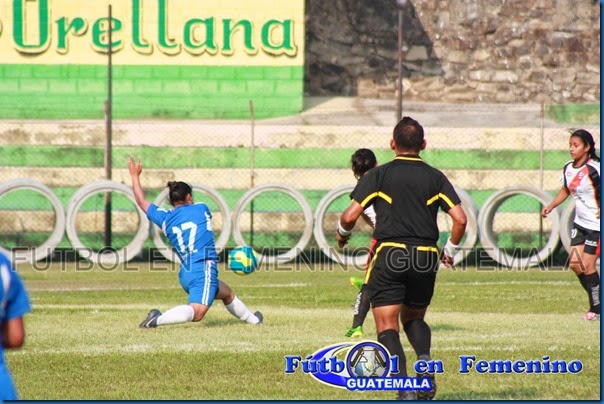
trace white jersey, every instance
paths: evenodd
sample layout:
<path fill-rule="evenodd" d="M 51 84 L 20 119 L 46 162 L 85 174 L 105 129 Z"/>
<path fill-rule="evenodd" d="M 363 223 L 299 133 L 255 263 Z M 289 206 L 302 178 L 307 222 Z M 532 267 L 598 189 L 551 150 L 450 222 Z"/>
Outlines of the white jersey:
<path fill-rule="evenodd" d="M 600 163 L 592 159 L 588 159 L 586 163 L 579 167 L 575 168 L 572 161 L 568 162 L 564 167 L 564 185 L 575 200 L 575 216 L 574 223 L 589 230 L 600 231 L 600 221 L 597 215 L 600 205 Z"/>

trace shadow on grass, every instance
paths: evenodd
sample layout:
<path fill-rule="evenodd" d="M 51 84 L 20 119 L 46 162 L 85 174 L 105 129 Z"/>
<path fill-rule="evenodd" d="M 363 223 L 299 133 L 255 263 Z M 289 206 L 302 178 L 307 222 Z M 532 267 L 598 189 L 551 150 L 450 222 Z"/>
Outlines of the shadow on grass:
<path fill-rule="evenodd" d="M 439 323 L 441 324 L 430 324 L 430 327 L 433 332 L 448 331 L 462 331 L 467 330 L 466 328 L 457 326 L 450 324 L 445 324 Z"/>
<path fill-rule="evenodd" d="M 502 390 L 490 392 L 457 392 L 441 394 L 437 394 L 437 399 L 440 400 L 450 401 L 467 400 L 509 400 L 527 400 L 527 397 L 536 397 L 536 389 L 524 388 L 522 389 L 506 390 Z"/>
<path fill-rule="evenodd" d="M 243 322 L 234 317 L 231 318 L 227 318 L 223 319 L 221 318 L 217 318 L 213 319 L 207 318 L 202 319 L 198 324 L 204 327 L 217 328 L 217 327 L 240 326 L 253 326 Z"/>

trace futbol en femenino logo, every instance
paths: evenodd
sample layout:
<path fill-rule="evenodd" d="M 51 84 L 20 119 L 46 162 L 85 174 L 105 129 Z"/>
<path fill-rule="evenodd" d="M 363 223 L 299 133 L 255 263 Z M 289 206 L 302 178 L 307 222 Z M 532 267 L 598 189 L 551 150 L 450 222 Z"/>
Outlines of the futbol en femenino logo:
<path fill-rule="evenodd" d="M 321 349 L 303 359 L 298 355 L 285 355 L 285 373 L 292 374 L 298 371 L 309 374 L 319 381 L 334 387 L 345 388 L 349 390 L 430 390 L 432 387 L 430 379 L 426 378 L 391 376 L 399 374 L 398 361 L 398 356 L 389 354 L 388 350 L 381 344 L 371 341 L 365 341 L 355 344 L 347 343 L 332 345 Z"/>

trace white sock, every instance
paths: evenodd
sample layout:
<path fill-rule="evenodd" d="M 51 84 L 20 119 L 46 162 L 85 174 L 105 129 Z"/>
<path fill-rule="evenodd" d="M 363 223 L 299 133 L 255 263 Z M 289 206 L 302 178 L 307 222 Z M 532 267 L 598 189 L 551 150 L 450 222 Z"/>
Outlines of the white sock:
<path fill-rule="evenodd" d="M 235 297 L 231 303 L 225 306 L 230 313 L 241 320 L 251 324 L 255 324 L 259 323 L 259 319 L 252 313 L 248 309 L 242 301 Z"/>
<path fill-rule="evenodd" d="M 157 318 L 157 326 L 183 323 L 192 321 L 194 316 L 194 311 L 192 307 L 188 305 L 181 305 L 170 309 Z"/>

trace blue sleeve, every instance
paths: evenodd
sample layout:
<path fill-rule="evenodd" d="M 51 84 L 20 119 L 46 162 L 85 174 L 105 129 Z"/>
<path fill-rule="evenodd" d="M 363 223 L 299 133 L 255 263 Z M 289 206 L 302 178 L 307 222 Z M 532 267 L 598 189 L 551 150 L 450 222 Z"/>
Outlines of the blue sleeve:
<path fill-rule="evenodd" d="M 11 281 L 9 289 L 9 294 L 5 314 L 6 321 L 16 318 L 21 317 L 25 314 L 31 311 L 31 305 L 27 293 L 21 280 L 17 273 L 11 270 Z"/>
<path fill-rule="evenodd" d="M 160 209 L 157 205 L 153 204 L 151 204 L 148 208 L 146 214 L 147 217 L 151 222 L 155 224 L 161 228 L 166 216 L 167 211 L 163 209 Z"/>
<path fill-rule="evenodd" d="M 201 203 L 199 204 L 203 206 L 204 214 L 211 219 L 212 219 L 212 214 L 208 206 L 204 203 Z"/>

